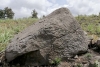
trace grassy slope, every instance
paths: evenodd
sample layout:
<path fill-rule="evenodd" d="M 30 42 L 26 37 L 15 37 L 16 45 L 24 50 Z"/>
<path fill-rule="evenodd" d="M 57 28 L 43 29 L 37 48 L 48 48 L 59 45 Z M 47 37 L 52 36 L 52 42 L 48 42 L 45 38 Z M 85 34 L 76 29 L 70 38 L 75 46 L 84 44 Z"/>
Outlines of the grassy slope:
<path fill-rule="evenodd" d="M 0 20 L 0 51 L 5 48 L 5 47 L 9 42 L 10 39 L 16 34 L 22 30 L 26 27 L 32 24 L 39 19 L 28 18 L 24 18 L 24 19 L 13 20 L 9 19 L 4 20 Z M 94 15 L 87 16 L 85 15 L 80 15 L 76 17 L 75 17 L 78 21 L 82 27 L 83 29 L 84 30 L 88 32 L 90 34 L 94 34 L 100 36 L 100 16 Z"/>
<path fill-rule="evenodd" d="M 5 48 L 5 47 L 9 42 L 10 39 L 16 34 L 22 30 L 26 27 L 32 24 L 36 21 L 37 21 L 37 19 L 29 18 L 22 18 L 24 19 L 13 20 L 9 19 L 3 20 L 0 19 L 0 51 Z"/>
<path fill-rule="evenodd" d="M 83 29 L 83 30 L 87 31 L 90 35 L 93 34 L 99 36 L 100 36 L 100 15 L 90 15 L 88 16 L 84 15 L 80 15 L 76 17 L 76 18 L 80 24 Z"/>

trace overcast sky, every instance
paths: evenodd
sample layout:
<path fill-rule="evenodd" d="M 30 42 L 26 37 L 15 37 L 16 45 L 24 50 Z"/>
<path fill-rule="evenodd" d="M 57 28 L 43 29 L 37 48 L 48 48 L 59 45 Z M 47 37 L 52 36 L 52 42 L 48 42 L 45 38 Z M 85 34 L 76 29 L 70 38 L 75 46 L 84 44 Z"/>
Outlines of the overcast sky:
<path fill-rule="evenodd" d="M 13 9 L 11 10 L 13 10 L 15 14 L 15 18 L 19 18 L 32 16 L 31 15 L 32 10 L 34 10 L 34 9 L 38 12 L 38 16 L 41 17 L 42 15 L 46 15 L 50 13 L 54 10 L 61 7 L 65 7 L 69 8 L 69 9 L 75 17 L 75 15 L 84 14 L 88 14 L 86 15 L 94 14 L 98 14 L 100 11 L 100 0 L 0 0 L 0 9 L 4 9 L 5 7 L 9 7 Z"/>

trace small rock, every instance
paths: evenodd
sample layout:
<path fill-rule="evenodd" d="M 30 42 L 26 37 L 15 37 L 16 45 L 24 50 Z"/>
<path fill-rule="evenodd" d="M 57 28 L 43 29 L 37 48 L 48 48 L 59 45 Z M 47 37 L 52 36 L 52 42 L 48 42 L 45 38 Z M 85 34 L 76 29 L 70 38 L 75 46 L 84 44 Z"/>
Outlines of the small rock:
<path fill-rule="evenodd" d="M 66 62 L 62 62 L 57 66 L 60 67 L 70 67 L 70 64 Z"/>
<path fill-rule="evenodd" d="M 85 61 L 82 61 L 82 64 L 87 64 L 89 62 Z"/>
<path fill-rule="evenodd" d="M 89 65 L 88 64 L 84 64 L 83 67 L 89 67 Z"/>
<path fill-rule="evenodd" d="M 89 67 L 94 67 L 94 62 L 92 61 L 89 62 Z"/>
<path fill-rule="evenodd" d="M 77 59 L 78 57 L 78 55 L 77 55 L 73 58 Z"/>

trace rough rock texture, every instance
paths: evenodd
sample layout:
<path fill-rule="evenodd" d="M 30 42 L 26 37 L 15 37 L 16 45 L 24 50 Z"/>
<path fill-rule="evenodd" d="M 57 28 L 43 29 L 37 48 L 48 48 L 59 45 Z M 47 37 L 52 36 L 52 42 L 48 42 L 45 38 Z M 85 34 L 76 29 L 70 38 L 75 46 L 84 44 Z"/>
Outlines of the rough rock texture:
<path fill-rule="evenodd" d="M 97 41 L 96 45 L 100 48 L 100 37 Z"/>
<path fill-rule="evenodd" d="M 72 57 L 76 55 L 77 54 L 82 53 L 87 51 L 88 47 L 88 42 L 80 26 L 74 18 L 70 12 L 67 8 L 62 8 L 58 9 L 53 12 L 46 17 L 40 20 L 24 30 L 16 35 L 9 44 L 6 49 L 6 53 L 5 51 L 7 61 L 9 62 L 22 55 L 30 52 L 35 52 L 36 55 L 36 52 L 38 52 L 38 57 L 41 57 L 41 61 L 37 61 L 37 63 L 41 65 L 46 64 L 47 64 L 47 61 L 52 60 L 57 57 L 61 58 Z M 33 57 L 33 59 L 35 58 L 36 60 L 36 57 Z M 33 56 L 34 54 L 34 53 L 32 54 Z"/>

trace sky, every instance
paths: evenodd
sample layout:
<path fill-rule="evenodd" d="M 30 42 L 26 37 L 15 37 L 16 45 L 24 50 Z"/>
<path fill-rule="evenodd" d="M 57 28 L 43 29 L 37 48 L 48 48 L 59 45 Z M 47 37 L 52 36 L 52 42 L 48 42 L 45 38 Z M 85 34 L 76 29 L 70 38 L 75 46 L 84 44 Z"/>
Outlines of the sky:
<path fill-rule="evenodd" d="M 95 14 L 99 14 L 100 10 L 99 8 L 100 6 L 100 0 L 0 0 L 0 9 L 4 9 L 6 7 L 12 8 L 12 10 L 13 10 L 15 14 L 14 18 L 18 18 L 29 17 L 31 16 L 32 10 L 33 10 L 35 9 L 38 13 L 38 17 L 42 17 L 43 15 L 47 15 L 53 11 L 61 7 L 65 7 L 69 9 L 74 16 L 81 15 L 79 14 L 83 15 L 81 14 L 85 15 L 84 14 L 88 15 Z"/>

